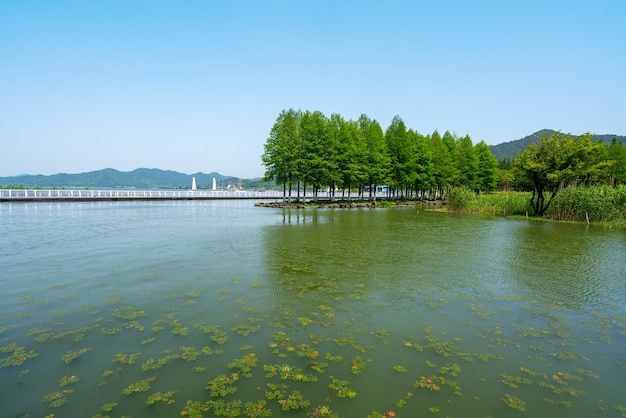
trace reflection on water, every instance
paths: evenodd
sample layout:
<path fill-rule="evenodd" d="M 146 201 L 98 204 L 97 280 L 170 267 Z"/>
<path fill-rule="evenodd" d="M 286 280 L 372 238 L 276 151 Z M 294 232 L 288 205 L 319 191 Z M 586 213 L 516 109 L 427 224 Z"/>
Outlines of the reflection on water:
<path fill-rule="evenodd" d="M 421 211 L 416 209 L 294 210 L 254 208 L 250 201 L 183 201 L 16 204 L 0 205 L 3 228 L 0 329 L 0 392 L 1 416 L 176 416 L 196 410 L 197 416 L 252 416 L 252 405 L 276 416 L 330 416 L 329 410 L 342 417 L 379 416 L 514 416 L 525 410 L 529 416 L 618 416 L 626 411 L 621 386 L 626 376 L 626 333 L 624 231 Z M 237 379 L 218 390 L 216 381 L 237 372 Z"/>

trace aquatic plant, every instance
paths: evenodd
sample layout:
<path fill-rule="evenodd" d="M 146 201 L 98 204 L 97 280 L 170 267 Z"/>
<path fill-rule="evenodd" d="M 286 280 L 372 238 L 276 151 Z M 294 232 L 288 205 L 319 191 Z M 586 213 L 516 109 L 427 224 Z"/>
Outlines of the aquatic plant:
<path fill-rule="evenodd" d="M 180 413 L 181 416 L 192 418 L 204 418 L 204 413 L 209 411 L 212 405 L 211 401 L 203 403 L 203 402 L 188 400 L 186 405 L 183 408 Z"/>
<path fill-rule="evenodd" d="M 506 405 L 513 409 L 515 409 L 522 412 L 526 411 L 526 403 L 518 397 L 505 393 L 505 394 L 502 399 Z"/>
<path fill-rule="evenodd" d="M 206 389 L 209 390 L 210 397 L 223 397 L 237 392 L 237 387 L 233 385 L 239 378 L 239 373 L 233 373 L 230 375 L 220 375 L 208 382 Z"/>
<path fill-rule="evenodd" d="M 352 374 L 357 375 L 361 374 L 366 365 L 366 362 L 359 356 L 355 356 L 351 361 L 352 365 L 350 370 Z"/>
<path fill-rule="evenodd" d="M 281 365 L 264 365 L 263 368 L 266 373 L 265 377 L 270 378 L 275 376 L 278 374 L 281 380 L 290 380 L 308 382 L 315 382 L 319 379 L 316 375 L 313 375 L 304 373 L 303 369 L 293 366 L 286 364 Z"/>
<path fill-rule="evenodd" d="M 306 408 L 310 405 L 310 401 L 304 399 L 303 395 L 297 390 L 295 390 L 284 399 L 279 399 L 278 401 L 280 404 L 283 411 L 297 410 L 299 409 Z"/>
<path fill-rule="evenodd" d="M 23 364 L 26 360 L 37 357 L 39 354 L 32 350 L 26 352 L 26 348 L 23 346 L 18 346 L 14 343 L 6 346 L 1 347 L 0 350 L 1 353 L 11 353 L 11 355 L 0 360 L 0 367 L 17 366 Z"/>
<path fill-rule="evenodd" d="M 122 390 L 122 394 L 128 396 L 134 393 L 144 392 L 150 390 L 150 383 L 157 379 L 155 377 L 148 377 L 150 378 L 143 379 L 139 381 L 131 383 L 129 386 Z"/>
<path fill-rule="evenodd" d="M 162 367 L 171 361 L 171 360 L 180 357 L 177 355 L 168 355 L 166 356 L 161 358 L 157 360 L 152 359 L 148 359 L 147 361 L 142 364 L 142 369 L 143 371 L 154 370 L 158 369 Z"/>
<path fill-rule="evenodd" d="M 148 396 L 147 400 L 145 402 L 146 405 L 153 405 L 157 403 L 168 404 L 168 405 L 176 403 L 173 397 L 179 391 L 169 391 L 164 393 L 162 392 L 156 392 Z"/>
<path fill-rule="evenodd" d="M 338 398 L 354 398 L 357 396 L 357 392 L 351 389 L 347 386 L 349 382 L 346 380 L 342 380 L 338 379 L 333 376 L 330 376 L 331 382 L 328 387 L 335 392 Z"/>
<path fill-rule="evenodd" d="M 252 368 L 257 366 L 257 357 L 255 353 L 251 353 L 243 357 L 228 363 L 227 367 L 231 369 L 239 369 L 242 374 L 246 377 L 250 377 L 252 376 L 251 372 Z"/>
<path fill-rule="evenodd" d="M 532 382 L 530 379 L 519 376 L 515 376 L 503 374 L 500 374 L 501 380 L 504 384 L 512 388 L 517 388 L 519 384 L 531 384 Z"/>
<path fill-rule="evenodd" d="M 281 399 L 285 396 L 288 389 L 288 385 L 284 384 L 267 383 L 268 390 L 266 390 L 265 395 L 266 399 L 271 400 Z"/>
<path fill-rule="evenodd" d="M 61 360 L 65 362 L 66 364 L 70 364 L 72 361 L 86 353 L 92 349 L 91 347 L 87 347 L 77 351 L 69 351 L 61 357 Z"/>
<path fill-rule="evenodd" d="M 66 389 L 61 392 L 54 392 L 44 396 L 42 399 L 42 402 L 48 402 L 52 408 L 56 408 L 60 407 L 65 404 L 67 400 L 65 395 L 72 394 L 73 390 Z"/>
<path fill-rule="evenodd" d="M 407 368 L 401 365 L 396 365 L 398 364 L 394 365 L 393 364 L 392 369 L 397 373 L 403 373 L 407 372 Z"/>
<path fill-rule="evenodd" d="M 243 415 L 249 417 L 253 418 L 260 417 L 268 417 L 272 416 L 272 411 L 266 408 L 267 403 L 265 399 L 260 400 L 256 402 L 248 401 L 244 405 Z"/>
<path fill-rule="evenodd" d="M 334 413 L 329 407 L 325 405 L 321 405 L 314 408 L 308 414 L 309 417 L 314 418 L 339 418 L 338 414 Z"/>
<path fill-rule="evenodd" d="M 133 364 L 135 363 L 137 358 L 141 353 L 126 354 L 124 353 L 117 353 L 112 361 L 112 362 L 116 363 L 125 364 Z"/>
<path fill-rule="evenodd" d="M 243 323 L 235 326 L 231 328 L 232 331 L 238 333 L 243 336 L 247 336 L 251 333 L 258 331 L 260 329 L 260 325 L 252 325 L 247 323 Z"/>
<path fill-rule="evenodd" d="M 68 386 L 68 385 L 76 383 L 80 380 L 77 376 L 73 375 L 71 376 L 64 376 L 61 378 L 59 383 L 61 387 Z"/>
<path fill-rule="evenodd" d="M 119 404 L 115 402 L 113 403 L 108 403 L 103 405 L 101 409 L 104 412 L 110 412 Z"/>

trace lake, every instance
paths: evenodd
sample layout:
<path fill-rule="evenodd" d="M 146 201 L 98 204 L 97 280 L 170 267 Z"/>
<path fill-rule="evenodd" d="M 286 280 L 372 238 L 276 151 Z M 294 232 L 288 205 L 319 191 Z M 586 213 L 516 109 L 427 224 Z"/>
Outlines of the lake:
<path fill-rule="evenodd" d="M 529 416 L 626 417 L 626 233 L 622 229 L 443 213 L 414 208 L 364 209 L 283 209 L 254 207 L 253 201 L 206 201 L 54 203 L 0 203 L 2 242 L 0 249 L 0 417 L 186 416 L 399 417 L 488 417 Z"/>

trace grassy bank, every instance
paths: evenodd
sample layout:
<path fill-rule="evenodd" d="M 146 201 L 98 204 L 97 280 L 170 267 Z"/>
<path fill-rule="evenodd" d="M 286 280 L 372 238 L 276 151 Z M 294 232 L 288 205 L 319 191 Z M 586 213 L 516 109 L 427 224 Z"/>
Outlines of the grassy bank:
<path fill-rule="evenodd" d="M 568 187 L 559 192 L 545 216 L 548 219 L 567 221 L 626 225 L 626 186 L 622 185 L 616 187 L 606 186 L 584 187 Z M 532 194 L 528 192 L 500 192 L 488 194 L 477 194 L 466 188 L 458 188 L 451 191 L 448 196 L 448 206 L 450 210 L 459 212 L 505 216 L 525 216 L 533 213 L 529 203 Z"/>

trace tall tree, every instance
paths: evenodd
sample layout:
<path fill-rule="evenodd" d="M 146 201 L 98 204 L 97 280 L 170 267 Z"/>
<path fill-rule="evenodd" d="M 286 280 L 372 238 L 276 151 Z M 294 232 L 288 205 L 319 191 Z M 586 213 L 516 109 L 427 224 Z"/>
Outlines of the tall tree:
<path fill-rule="evenodd" d="M 389 179 L 390 161 L 384 134 L 380 125 L 376 120 L 372 120 L 363 113 L 358 120 L 358 127 L 361 134 L 362 146 L 358 147 L 363 155 L 364 170 L 366 183 L 370 188 L 370 198 L 375 197 L 376 186 L 382 185 L 386 185 Z"/>
<path fill-rule="evenodd" d="M 301 112 L 290 109 L 287 111 L 283 110 L 278 117 L 271 130 L 270 135 L 264 146 L 264 153 L 262 156 L 262 162 L 266 169 L 264 176 L 264 181 L 274 181 L 279 184 L 283 184 L 284 196 L 286 196 L 285 190 L 288 185 L 289 189 L 289 198 L 291 198 L 291 187 L 294 181 L 297 181 L 298 173 L 298 162 L 301 144 L 300 131 L 300 120 Z"/>
<path fill-rule="evenodd" d="M 385 132 L 385 138 L 391 163 L 390 184 L 396 192 L 401 191 L 402 195 L 413 181 L 411 169 L 413 165 L 412 159 L 413 157 L 409 136 L 405 124 L 397 114 L 392 120 L 390 125 Z"/>
<path fill-rule="evenodd" d="M 490 192 L 495 190 L 499 181 L 498 162 L 489 147 L 484 141 L 481 141 L 474 146 L 477 162 L 477 179 L 476 188 L 481 191 Z"/>
<path fill-rule="evenodd" d="M 430 137 L 432 154 L 433 172 L 433 185 L 435 189 L 435 195 L 444 193 L 452 184 L 456 176 L 456 168 L 453 163 L 448 147 L 446 146 L 437 130 L 436 129 Z"/>
<path fill-rule="evenodd" d="M 412 165 L 410 168 L 411 174 L 412 186 L 416 193 L 420 193 L 428 191 L 432 186 L 434 181 L 433 164 L 432 159 L 433 159 L 431 143 L 426 137 L 415 131 L 409 130 L 407 133 L 411 147 L 411 151 L 413 155 L 411 159 Z"/>
<path fill-rule="evenodd" d="M 456 140 L 458 179 L 458 184 L 466 186 L 471 189 L 477 189 L 478 169 L 478 161 L 471 138 L 467 135 Z"/>

